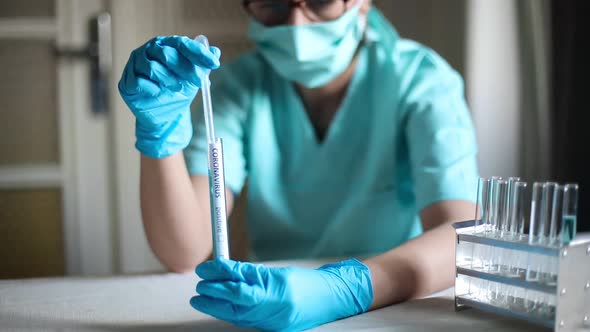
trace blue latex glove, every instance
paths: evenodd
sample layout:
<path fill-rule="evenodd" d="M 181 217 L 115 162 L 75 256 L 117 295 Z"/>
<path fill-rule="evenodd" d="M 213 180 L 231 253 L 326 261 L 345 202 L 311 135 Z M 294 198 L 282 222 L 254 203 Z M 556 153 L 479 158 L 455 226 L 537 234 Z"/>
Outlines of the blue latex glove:
<path fill-rule="evenodd" d="M 171 36 L 169 37 L 156 37 L 132 52 L 125 68 L 118 86 L 120 94 L 136 118 L 136 148 L 144 154 L 153 158 L 162 158 L 183 150 L 189 143 L 193 135 L 190 111 L 190 105 L 197 93 L 203 75 L 219 67 L 220 50 L 215 47 L 207 48 L 189 37 Z"/>
<path fill-rule="evenodd" d="M 196 309 L 202 312 L 242 327 L 252 327 L 263 330 L 282 331 L 297 331 L 307 329 L 342 318 L 358 314 L 367 311 L 373 299 L 373 293 L 369 268 L 355 259 L 325 265 L 315 270 L 295 267 L 273 268 L 218 258 L 201 264 L 196 268 L 196 272 L 203 280 L 198 283 L 196 289 L 200 296 L 191 297 L 190 303 Z"/>

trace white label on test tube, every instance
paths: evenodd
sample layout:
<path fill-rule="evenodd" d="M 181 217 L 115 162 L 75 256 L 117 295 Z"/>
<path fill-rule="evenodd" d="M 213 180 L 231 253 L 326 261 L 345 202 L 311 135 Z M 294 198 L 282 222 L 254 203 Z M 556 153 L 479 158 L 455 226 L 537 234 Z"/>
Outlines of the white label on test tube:
<path fill-rule="evenodd" d="M 229 259 L 229 251 L 227 225 L 227 210 L 225 196 L 225 189 L 222 140 L 218 137 L 214 143 L 209 143 L 209 156 L 208 160 L 209 164 L 210 198 L 213 241 L 213 251 L 214 257 L 220 257 Z"/>

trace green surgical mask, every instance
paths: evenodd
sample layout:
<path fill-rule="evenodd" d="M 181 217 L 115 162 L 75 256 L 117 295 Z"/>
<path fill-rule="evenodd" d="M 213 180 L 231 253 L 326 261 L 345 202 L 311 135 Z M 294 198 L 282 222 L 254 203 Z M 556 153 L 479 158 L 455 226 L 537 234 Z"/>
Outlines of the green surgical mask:
<path fill-rule="evenodd" d="M 349 10 L 339 18 L 333 21 L 294 26 L 290 25 L 267 27 L 253 20 L 250 22 L 249 37 L 255 42 L 260 53 L 270 64 L 279 75 L 290 81 L 295 81 L 309 88 L 320 87 L 330 82 L 343 72 L 348 67 L 363 36 L 366 19 L 358 16 L 360 3 Z"/>

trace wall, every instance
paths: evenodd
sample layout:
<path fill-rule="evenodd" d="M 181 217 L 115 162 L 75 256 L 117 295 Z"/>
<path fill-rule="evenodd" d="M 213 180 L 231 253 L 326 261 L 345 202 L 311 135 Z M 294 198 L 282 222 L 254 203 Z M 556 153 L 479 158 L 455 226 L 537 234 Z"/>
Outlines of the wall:
<path fill-rule="evenodd" d="M 519 135 L 520 121 L 519 109 L 521 105 L 519 51 L 515 0 L 470 0 L 468 8 L 468 16 L 466 43 L 467 47 L 466 72 L 466 80 L 468 84 L 468 97 L 477 131 L 480 173 L 484 176 L 498 175 L 503 176 L 519 175 L 520 165 L 521 140 Z"/>

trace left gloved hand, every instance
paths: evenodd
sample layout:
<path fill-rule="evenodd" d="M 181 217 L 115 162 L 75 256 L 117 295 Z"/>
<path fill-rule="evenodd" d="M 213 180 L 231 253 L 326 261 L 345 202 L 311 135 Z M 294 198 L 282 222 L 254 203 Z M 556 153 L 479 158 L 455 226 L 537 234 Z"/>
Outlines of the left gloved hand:
<path fill-rule="evenodd" d="M 295 268 L 297 267 L 271 268 L 258 264 L 244 263 L 220 258 L 200 264 L 195 271 L 203 280 L 198 283 L 196 289 L 200 296 L 191 297 L 190 303 L 196 309 L 202 312 L 242 327 L 252 327 L 263 330 L 284 331 L 297 331 L 307 329 L 342 318 L 358 314 L 367 311 L 373 301 L 373 292 L 369 268 L 355 259 L 325 265 L 317 269 Z"/>

